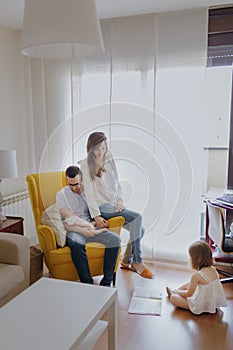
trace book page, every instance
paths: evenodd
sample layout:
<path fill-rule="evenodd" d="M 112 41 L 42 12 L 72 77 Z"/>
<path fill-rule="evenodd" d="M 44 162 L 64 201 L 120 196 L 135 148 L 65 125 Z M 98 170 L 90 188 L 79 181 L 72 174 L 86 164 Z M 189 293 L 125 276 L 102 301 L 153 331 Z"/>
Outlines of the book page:
<path fill-rule="evenodd" d="M 133 296 L 137 297 L 146 298 L 157 299 L 161 299 L 162 297 L 162 293 L 160 291 L 153 288 L 137 287 L 134 288 Z"/>
<path fill-rule="evenodd" d="M 137 314 L 159 315 L 161 315 L 162 295 L 160 291 L 150 288 L 135 287 L 134 290 L 132 298 L 129 306 L 128 313 Z"/>

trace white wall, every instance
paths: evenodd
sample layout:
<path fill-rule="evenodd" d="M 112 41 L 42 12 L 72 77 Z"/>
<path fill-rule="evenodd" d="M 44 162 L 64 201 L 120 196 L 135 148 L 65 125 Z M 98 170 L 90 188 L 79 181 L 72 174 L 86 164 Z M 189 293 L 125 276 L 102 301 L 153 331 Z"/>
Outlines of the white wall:
<path fill-rule="evenodd" d="M 205 133 L 204 136 L 204 147 L 206 172 L 203 183 L 203 188 L 202 192 L 204 193 L 208 192 L 211 188 L 220 188 L 224 189 L 227 187 L 228 159 L 229 135 L 231 108 L 232 72 L 232 66 L 227 66 L 221 67 L 211 67 L 207 68 L 206 72 L 204 100 L 204 116 L 202 126 Z"/>
<path fill-rule="evenodd" d="M 30 135 L 31 135 L 31 125 L 29 113 L 30 109 L 26 107 L 26 91 L 28 91 L 28 87 L 24 87 L 28 84 L 25 80 L 29 75 L 25 74 L 28 64 L 27 60 L 23 58 L 19 51 L 20 37 L 20 32 L 0 27 L 0 120 L 1 124 L 0 131 L 0 149 L 16 149 L 19 175 L 19 179 L 3 179 L 1 186 L 3 195 L 16 192 L 26 188 L 25 175 L 31 169 L 33 162 L 33 152 L 34 145 Z"/>

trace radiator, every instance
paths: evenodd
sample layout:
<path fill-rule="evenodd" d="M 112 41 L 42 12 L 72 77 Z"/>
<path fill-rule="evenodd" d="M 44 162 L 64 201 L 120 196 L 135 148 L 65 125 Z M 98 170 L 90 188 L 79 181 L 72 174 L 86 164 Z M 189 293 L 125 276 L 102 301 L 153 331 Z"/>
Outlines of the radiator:
<path fill-rule="evenodd" d="M 35 225 L 28 192 L 29 191 L 25 190 L 23 191 L 4 196 L 3 201 L 3 214 L 6 216 L 15 216 L 22 217 L 24 220 L 24 235 L 30 240 L 30 244 L 37 244 L 38 242 Z"/>

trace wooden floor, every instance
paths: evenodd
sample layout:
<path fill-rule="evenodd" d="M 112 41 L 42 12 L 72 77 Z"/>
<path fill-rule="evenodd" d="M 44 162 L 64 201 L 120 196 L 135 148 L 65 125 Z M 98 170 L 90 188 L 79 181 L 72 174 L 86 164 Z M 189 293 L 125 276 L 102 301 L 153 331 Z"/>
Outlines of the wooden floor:
<path fill-rule="evenodd" d="M 233 349 L 233 283 L 224 284 L 224 288 L 228 301 L 228 306 L 220 310 L 215 314 L 203 314 L 198 316 L 184 310 L 176 309 L 170 304 L 165 292 L 165 286 L 170 286 L 174 288 L 188 281 L 190 276 L 190 272 L 186 270 L 174 269 L 162 267 L 157 267 L 150 265 L 155 274 L 155 278 L 151 280 L 144 279 L 135 273 L 128 271 L 119 269 L 117 273 L 118 305 L 118 350 L 228 350 Z M 127 312 L 134 286 L 153 286 L 157 289 L 161 290 L 163 294 L 162 311 L 162 316 L 138 315 L 131 315 Z M 94 350 L 102 350 L 107 349 L 107 337 L 105 333 L 98 342 Z"/>

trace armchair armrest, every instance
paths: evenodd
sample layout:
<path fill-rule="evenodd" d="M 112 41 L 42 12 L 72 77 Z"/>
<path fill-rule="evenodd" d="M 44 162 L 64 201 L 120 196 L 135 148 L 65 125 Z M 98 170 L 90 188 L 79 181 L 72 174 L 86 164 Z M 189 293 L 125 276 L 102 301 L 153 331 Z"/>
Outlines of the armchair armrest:
<path fill-rule="evenodd" d="M 30 272 L 30 250 L 29 241 L 27 237 L 21 235 L 5 233 L 0 233 L 0 262 L 9 264 L 18 265 L 22 267 L 24 273 L 25 279 L 29 286 Z"/>
<path fill-rule="evenodd" d="M 57 249 L 55 235 L 51 227 L 47 225 L 38 225 L 37 232 L 38 230 L 38 237 L 40 245 L 41 248 L 44 252 L 52 250 Z"/>
<path fill-rule="evenodd" d="M 120 234 L 121 227 L 124 225 L 125 219 L 121 216 L 118 216 L 111 218 L 107 220 L 109 224 L 109 229 L 114 232 L 118 234 Z"/>

